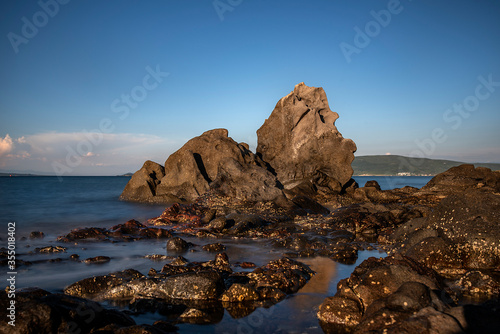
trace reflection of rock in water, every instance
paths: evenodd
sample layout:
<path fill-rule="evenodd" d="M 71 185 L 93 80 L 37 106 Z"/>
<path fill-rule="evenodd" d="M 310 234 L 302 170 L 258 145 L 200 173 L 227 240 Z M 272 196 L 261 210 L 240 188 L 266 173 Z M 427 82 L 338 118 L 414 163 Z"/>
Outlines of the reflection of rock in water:
<path fill-rule="evenodd" d="M 286 319 L 293 313 L 293 319 L 288 319 L 290 326 L 290 331 L 301 328 L 307 327 L 310 332 L 321 332 L 321 329 L 316 329 L 313 327 L 317 324 L 317 320 L 311 323 L 311 319 L 314 319 L 318 306 L 330 292 L 330 286 L 337 274 L 336 262 L 329 258 L 321 257 L 315 258 L 300 258 L 299 260 L 309 266 L 317 273 L 306 283 L 306 285 L 295 294 L 290 296 L 279 305 L 280 308 L 283 307 L 282 312 L 286 313 Z M 280 328 L 285 325 L 280 324 Z"/>
<path fill-rule="evenodd" d="M 329 290 L 330 284 L 332 280 L 336 274 L 336 263 L 330 259 L 325 257 L 319 257 L 311 259 L 300 259 L 300 261 L 310 266 L 310 268 L 316 272 L 316 273 L 303 288 L 298 293 L 310 293 L 327 294 Z"/>

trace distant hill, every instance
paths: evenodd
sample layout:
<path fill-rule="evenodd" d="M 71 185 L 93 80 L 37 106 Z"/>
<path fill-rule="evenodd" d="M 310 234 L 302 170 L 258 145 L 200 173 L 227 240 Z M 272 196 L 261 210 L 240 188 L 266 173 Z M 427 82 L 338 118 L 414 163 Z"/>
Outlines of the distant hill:
<path fill-rule="evenodd" d="M 435 175 L 445 171 L 452 167 L 464 164 L 464 162 L 445 160 L 439 160 L 424 158 L 412 158 L 396 155 L 375 155 L 371 156 L 360 156 L 356 157 L 352 164 L 355 176 L 368 175 Z M 500 164 L 486 163 L 472 163 L 477 167 L 486 167 L 495 170 L 500 170 Z"/>

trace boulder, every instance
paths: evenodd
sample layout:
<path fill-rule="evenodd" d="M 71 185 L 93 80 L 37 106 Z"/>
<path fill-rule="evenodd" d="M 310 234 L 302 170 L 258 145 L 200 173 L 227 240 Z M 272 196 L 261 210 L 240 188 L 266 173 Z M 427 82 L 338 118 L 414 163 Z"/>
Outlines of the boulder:
<path fill-rule="evenodd" d="M 338 118 L 338 114 L 330 110 L 325 92 L 322 88 L 308 87 L 303 83 L 297 84 L 292 92 L 278 101 L 271 115 L 257 131 L 258 140 L 257 153 L 271 166 L 286 189 L 291 189 L 304 182 L 311 182 L 325 192 L 337 192 L 344 185 L 349 181 L 353 173 L 351 165 L 357 147 L 352 140 L 343 138 L 335 126 L 335 122 Z"/>
<path fill-rule="evenodd" d="M 141 169 L 134 173 L 121 194 L 120 199 L 129 201 L 148 202 L 153 202 L 156 194 L 156 188 L 162 178 L 164 177 L 165 173 L 164 167 L 152 161 L 148 160 L 144 164 Z"/>
<path fill-rule="evenodd" d="M 475 188 L 487 192 L 500 192 L 500 173 L 491 171 L 490 169 L 482 167 L 475 168 L 473 164 L 465 164 L 451 168 L 446 171 L 435 176 L 418 192 L 419 194 L 434 193 L 444 194 L 445 195 L 452 194 L 466 190 Z"/>
<path fill-rule="evenodd" d="M 208 191 L 210 183 L 216 179 L 219 171 L 220 165 L 233 160 L 237 162 L 241 165 L 253 165 L 265 169 L 266 165 L 262 160 L 248 149 L 248 145 L 243 144 L 239 144 L 229 137 L 227 129 L 215 129 L 206 132 L 201 135 L 190 140 L 176 152 L 169 156 L 165 163 L 165 174 L 157 188 L 157 195 L 172 195 L 188 201 L 192 201 L 202 194 Z"/>
<path fill-rule="evenodd" d="M 221 295 L 224 290 L 224 284 L 220 275 L 214 271 L 206 271 L 204 272 L 194 272 L 171 276 L 165 280 L 163 287 L 165 294 L 169 297 L 175 299 L 206 300 L 216 299 Z"/>
<path fill-rule="evenodd" d="M 183 252 L 187 251 L 190 245 L 183 239 L 179 237 L 174 237 L 170 239 L 169 239 L 167 243 L 166 248 L 168 252 Z"/>
<path fill-rule="evenodd" d="M 15 326 L 8 324 L 7 309 L 11 300 L 5 291 L 0 291 L 0 304 L 1 308 L 0 333 L 35 333 L 39 334 L 50 333 L 83 333 L 96 332 L 100 329 L 111 325 L 115 328 L 125 328 L 135 325 L 135 321 L 127 315 L 117 310 L 104 308 L 101 304 L 87 299 L 61 294 L 52 294 L 46 291 L 36 288 L 32 288 L 16 291 L 15 306 Z"/>

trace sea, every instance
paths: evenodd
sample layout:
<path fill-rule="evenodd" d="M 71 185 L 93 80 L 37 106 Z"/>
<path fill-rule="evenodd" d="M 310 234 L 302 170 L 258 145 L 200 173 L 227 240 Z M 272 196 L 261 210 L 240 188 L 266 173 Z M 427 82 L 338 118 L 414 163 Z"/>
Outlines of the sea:
<path fill-rule="evenodd" d="M 54 293 L 61 293 L 66 286 L 84 278 L 132 268 L 146 274 L 152 267 L 159 271 L 165 263 L 152 261 L 143 256 L 150 254 L 166 254 L 166 240 L 153 240 L 129 242 L 94 242 L 62 243 L 56 241 L 57 237 L 66 234 L 75 228 L 88 227 L 110 227 L 133 219 L 143 222 L 162 213 L 166 206 L 125 202 L 119 200 L 119 196 L 130 178 L 125 176 L 97 177 L 65 177 L 61 179 L 48 176 L 0 177 L 0 248 L 7 248 L 9 232 L 15 231 L 16 257 L 34 264 L 16 268 L 16 288 L 39 287 Z M 368 257 L 384 257 L 383 253 L 372 251 L 360 251 L 357 263 L 350 265 L 337 263 L 327 258 L 308 258 L 299 260 L 311 266 L 317 273 L 299 292 L 268 308 L 259 308 L 246 317 L 234 318 L 226 311 L 219 323 L 206 325 L 190 324 L 178 324 L 180 333 L 323 333 L 316 316 L 319 306 L 324 299 L 335 294 L 337 283 L 342 279 L 348 277 L 356 266 Z M 226 245 L 230 262 L 249 261 L 261 266 L 282 256 L 282 250 L 274 248 L 266 241 L 258 240 L 184 238 L 197 245 L 220 242 Z M 355 179 L 361 187 L 369 180 L 376 180 L 383 190 L 410 186 L 420 188 L 430 180 L 432 176 L 356 176 Z M 69 259 L 71 254 L 78 254 L 81 259 L 102 255 L 111 257 L 111 261 L 104 264 L 87 264 Z M 138 324 L 151 324 L 158 320 L 164 320 L 160 314 L 151 313 L 133 316 Z M 34 248 L 57 245 L 67 247 L 66 253 L 48 254 L 35 253 Z M 191 261 L 211 261 L 215 255 L 202 251 L 188 253 L 184 256 Z M 0 266 L 0 270 L 3 284 L 0 288 L 4 289 L 7 285 L 8 266 Z M 31 231 L 42 231 L 46 237 L 40 239 L 29 239 Z M 127 306 L 106 304 L 105 306 L 124 310 Z"/>

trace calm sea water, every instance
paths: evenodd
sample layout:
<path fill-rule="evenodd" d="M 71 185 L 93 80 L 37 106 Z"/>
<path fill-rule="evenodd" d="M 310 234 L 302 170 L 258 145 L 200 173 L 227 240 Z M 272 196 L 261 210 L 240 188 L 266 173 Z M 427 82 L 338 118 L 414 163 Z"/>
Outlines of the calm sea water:
<path fill-rule="evenodd" d="M 359 185 L 362 188 L 367 181 L 374 180 L 378 182 L 382 190 L 388 190 L 397 188 L 401 188 L 405 186 L 410 186 L 420 188 L 424 186 L 428 182 L 432 179 L 432 176 L 355 176 L 353 177 Z"/>
<path fill-rule="evenodd" d="M 150 268 L 160 270 L 164 263 L 144 259 L 145 254 L 166 254 L 165 241 L 154 240 L 122 243 L 84 242 L 73 244 L 57 243 L 56 238 L 77 227 L 108 227 L 134 219 L 141 221 L 160 215 L 165 206 L 121 202 L 118 198 L 129 179 L 128 177 L 65 177 L 61 183 L 56 177 L 0 177 L 0 247 L 7 247 L 7 222 L 16 222 L 17 256 L 26 261 L 62 258 L 61 262 L 40 263 L 19 267 L 16 284 L 18 288 L 37 286 L 53 292 L 61 292 L 64 287 L 86 277 L 132 268 L 147 274 Z M 349 276 L 356 265 L 370 256 L 385 256 L 375 251 L 362 251 L 355 265 L 345 265 L 336 263 L 327 258 L 301 259 L 312 267 L 317 273 L 298 293 L 268 309 L 259 309 L 246 317 L 234 320 L 227 311 L 219 324 L 203 325 L 184 324 L 179 326 L 181 333 L 255 333 L 259 332 L 302 333 L 322 333 L 316 317 L 318 307 L 325 297 L 334 294 L 339 280 Z M 216 242 L 225 243 L 230 261 L 253 261 L 259 266 L 281 257 L 281 250 L 272 248 L 266 241 L 222 239 L 186 239 L 198 245 Z M 361 187 L 367 180 L 377 180 L 384 190 L 408 185 L 421 188 L 431 177 L 354 177 Z M 90 265 L 68 260 L 70 254 L 78 254 L 81 259 L 101 255 L 111 256 L 111 261 L 101 265 Z M 60 244 L 68 248 L 65 254 L 30 254 L 34 248 Z M 185 254 L 190 261 L 205 261 L 213 259 L 214 255 L 203 251 Z M 157 314 L 147 314 L 135 319 L 139 323 L 151 323 L 162 318 Z M 45 238 L 36 240 L 24 239 L 32 230 L 45 232 Z M 6 267 L 0 267 L 3 282 L 5 282 Z"/>

